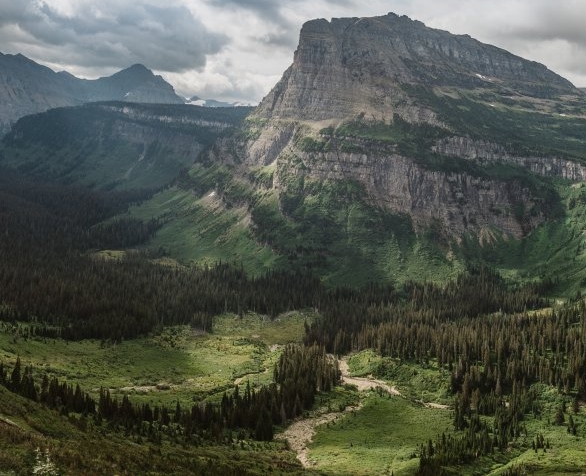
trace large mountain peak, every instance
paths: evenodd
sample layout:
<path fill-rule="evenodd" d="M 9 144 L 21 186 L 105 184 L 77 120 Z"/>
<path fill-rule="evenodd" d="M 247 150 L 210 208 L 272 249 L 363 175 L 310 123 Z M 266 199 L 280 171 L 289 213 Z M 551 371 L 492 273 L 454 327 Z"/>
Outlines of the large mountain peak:
<path fill-rule="evenodd" d="M 91 100 L 112 100 L 110 99 L 147 103 L 164 103 L 179 104 L 184 102 L 183 99 L 176 95 L 173 87 L 160 76 L 156 75 L 149 69 L 141 64 L 135 64 L 127 68 L 118 72 L 111 76 L 100 78 L 95 81 L 95 86 Z"/>
<path fill-rule="evenodd" d="M 138 82 L 151 80 L 156 77 L 152 71 L 142 64 L 135 64 L 114 74 L 107 78 L 101 78 L 106 79 L 121 81 Z"/>
<path fill-rule="evenodd" d="M 260 105 L 259 112 L 264 115 L 318 120 L 340 118 L 362 112 L 391 120 L 394 114 L 398 113 L 408 119 L 415 119 L 405 86 L 423 85 L 428 88 L 457 88 L 469 90 L 490 89 L 505 94 L 544 98 L 555 98 L 565 94 L 576 94 L 577 90 L 571 83 L 538 63 L 526 60 L 497 47 L 481 43 L 467 35 L 454 35 L 444 31 L 426 27 L 423 23 L 390 13 L 384 16 L 369 18 L 341 18 L 328 21 L 321 19 L 309 21 L 303 25 L 293 63 L 279 83 Z"/>
<path fill-rule="evenodd" d="M 469 37 L 431 28 L 405 17 L 392 14 L 370 18 L 316 19 L 303 24 L 292 64 L 247 121 L 246 140 L 235 158 L 225 154 L 232 163 L 274 170 L 272 185 L 287 210 L 289 196 L 310 194 L 323 183 L 358 183 L 366 203 L 410 218 L 417 233 L 435 223 L 442 234 L 458 240 L 465 235 L 522 237 L 555 214 L 554 191 L 540 179 L 528 178 L 528 173 L 582 180 L 586 175 L 586 167 L 571 161 L 586 160 L 586 156 L 578 145 L 568 140 L 561 130 L 583 131 L 585 106 L 582 92 L 546 67 Z M 292 218 L 301 214 L 301 204 L 289 214 Z"/>

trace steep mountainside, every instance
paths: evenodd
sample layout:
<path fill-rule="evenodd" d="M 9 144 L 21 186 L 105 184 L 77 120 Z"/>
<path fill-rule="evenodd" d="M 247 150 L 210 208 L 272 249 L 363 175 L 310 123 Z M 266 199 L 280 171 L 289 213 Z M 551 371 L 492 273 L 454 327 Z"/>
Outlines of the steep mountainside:
<path fill-rule="evenodd" d="M 567 81 L 546 68 L 470 38 L 427 28 L 421 23 L 391 14 L 377 18 L 318 20 L 305 23 L 293 64 L 248 121 L 255 137 L 243 144 L 237 159 L 252 167 L 262 167 L 276 162 L 285 173 L 277 173 L 273 184 L 280 193 L 290 188 L 290 177 L 314 180 L 354 180 L 362 185 L 370 202 L 374 205 L 411 216 L 419 231 L 437 218 L 444 232 L 455 238 L 467 232 L 478 234 L 496 232 L 520 238 L 547 218 L 549 211 L 541 195 L 519 180 L 502 181 L 482 168 L 471 172 L 446 161 L 447 156 L 470 160 L 470 151 L 449 144 L 474 144 L 473 163 L 480 166 L 478 159 L 489 155 L 492 161 L 530 169 L 572 178 L 582 178 L 582 168 L 568 163 L 558 156 L 546 157 L 548 150 L 532 150 L 541 145 L 532 141 L 532 133 L 541 134 L 541 123 L 552 120 L 549 109 L 572 108 L 572 118 L 556 121 L 562 126 L 579 129 L 585 126 L 580 92 Z M 509 121 L 521 125 L 521 131 L 502 131 Z M 464 114 L 472 116 L 463 122 Z"/>
<path fill-rule="evenodd" d="M 209 146 L 219 137 L 238 125 L 250 109 L 245 108 L 214 109 L 184 105 L 158 105 L 106 102 L 67 108 L 58 108 L 20 119 L 0 143 L 0 166 L 16 168 L 30 176 L 64 184 L 71 183 L 88 185 L 103 189 L 125 189 L 134 188 L 157 189 L 174 179 L 181 169 L 191 166 L 204 148 Z"/>
<path fill-rule="evenodd" d="M 303 26 L 293 64 L 284 74 L 282 79 L 260 105 L 258 112 L 260 116 L 316 120 L 339 119 L 363 113 L 376 119 L 392 120 L 395 113 L 410 121 L 437 122 L 434 112 L 421 107 L 403 85 L 424 85 L 429 88 L 439 87 L 490 90 L 498 94 L 544 98 L 557 98 L 565 94 L 576 95 L 579 91 L 567 81 L 540 64 L 525 60 L 493 46 L 483 44 L 467 36 L 457 36 L 444 31 L 429 29 L 420 22 L 390 14 L 384 17 L 368 18 L 352 18 L 310 21 Z"/>
<path fill-rule="evenodd" d="M 390 14 L 384 17 L 355 19 L 317 20 L 304 24 L 293 64 L 279 83 L 256 110 L 253 119 L 266 123 L 257 129 L 259 137 L 243 145 L 242 158 L 250 166 L 265 166 L 276 160 L 293 174 L 314 180 L 351 179 L 361 183 L 373 204 L 412 216 L 417 229 L 424 227 L 434 218 L 439 219 L 445 233 L 457 237 L 467 232 L 479 234 L 489 231 L 520 238 L 548 217 L 548 206 L 535 190 L 518 180 L 502 180 L 481 169 L 473 172 L 444 159 L 449 156 L 469 160 L 476 166 L 481 158 L 552 175 L 581 180 L 584 169 L 560 157 L 561 150 L 554 150 L 552 156 L 531 137 L 551 118 L 550 109 L 571 108 L 563 116 L 573 115 L 571 119 L 557 120 L 556 126 L 579 129 L 585 126 L 580 92 L 568 82 L 543 66 L 470 38 L 427 28 L 420 22 Z M 301 160 L 303 169 L 291 165 L 291 153 Z M 522 125 L 522 130 L 504 130 L 512 121 Z M 287 187 L 287 180 L 276 180 L 281 190 Z M 464 147 L 473 143 L 474 152 Z M 462 122 L 465 113 L 472 117 Z M 564 157 L 573 152 L 564 150 Z"/>
<path fill-rule="evenodd" d="M 77 78 L 66 72 L 57 73 L 46 67 L 38 64 L 22 55 L 0 55 L 0 134 L 4 133 L 18 118 L 56 107 L 78 105 L 87 102 L 95 101 L 118 100 L 131 102 L 181 104 L 184 100 L 175 94 L 173 87 L 142 65 L 134 65 L 109 77 L 100 78 L 95 80 L 85 80 Z"/>
<path fill-rule="evenodd" d="M 466 259 L 459 246 L 471 236 L 482 245 L 527 237 L 538 227 L 564 216 L 559 187 L 551 179 L 583 180 L 585 174 L 585 104 L 582 92 L 544 66 L 472 39 L 425 27 L 422 23 L 391 14 L 381 17 L 309 21 L 303 26 L 292 66 L 245 122 L 239 135 L 219 142 L 209 155 L 208 168 L 199 165 L 190 172 L 192 188 L 217 197 L 224 209 L 247 210 L 249 227 L 257 241 L 269 245 L 289 266 L 310 265 L 335 281 L 366 281 L 372 279 L 435 278 L 456 272 Z"/>

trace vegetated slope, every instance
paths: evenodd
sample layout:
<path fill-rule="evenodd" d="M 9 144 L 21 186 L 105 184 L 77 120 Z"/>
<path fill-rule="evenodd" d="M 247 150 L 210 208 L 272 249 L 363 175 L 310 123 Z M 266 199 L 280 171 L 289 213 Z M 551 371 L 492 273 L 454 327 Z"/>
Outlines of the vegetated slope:
<path fill-rule="evenodd" d="M 97 424 L 91 415 L 72 413 L 68 415 L 10 392 L 0 384 L 0 467 L 11 474 L 117 474 L 122 471 L 132 474 L 250 475 L 263 474 L 277 470 L 281 473 L 298 474 L 302 471 L 288 452 L 283 451 L 282 445 L 259 444 L 259 448 L 251 448 L 248 442 L 246 447 L 225 445 L 201 447 L 196 445 L 164 444 L 153 444 L 138 436 L 130 438 L 111 426 Z"/>
<path fill-rule="evenodd" d="M 3 139 L 0 148 L 0 165 L 16 168 L 23 174 L 55 182 L 82 185 L 105 189 L 157 189 L 173 180 L 181 169 L 191 166 L 202 150 L 240 123 L 249 110 L 245 108 L 215 109 L 178 105 L 154 105 L 111 102 L 88 104 L 76 107 L 52 109 L 43 113 L 22 118 Z"/>
<path fill-rule="evenodd" d="M 111 76 L 90 80 L 80 79 L 66 72 L 56 72 L 31 60 L 20 54 L 14 55 L 5 55 L 0 53 L 0 135 L 8 131 L 11 125 L 21 117 L 45 111 L 51 108 L 78 105 L 88 102 L 117 100 L 134 102 L 149 103 L 182 104 L 184 100 L 176 95 L 172 86 L 144 66 L 136 64 Z"/>
<path fill-rule="evenodd" d="M 371 280 L 443 279 L 457 274 L 472 256 L 460 245 L 469 238 L 489 250 L 494 242 L 522 242 L 538 228 L 550 223 L 563 227 L 564 204 L 560 196 L 568 193 L 558 179 L 568 184 L 586 179 L 583 131 L 586 127 L 584 95 L 567 81 L 541 65 L 472 39 L 428 28 L 405 17 L 390 14 L 384 17 L 309 21 L 303 26 L 292 66 L 284 74 L 282 79 L 245 121 L 236 135 L 217 142 L 203 161 L 191 169 L 179 186 L 184 191 L 195 191 L 196 198 L 215 197 L 216 206 L 207 216 L 235 213 L 241 218 L 221 229 L 192 229 L 200 240 L 220 245 L 241 234 L 245 223 L 255 242 L 269 246 L 278 258 L 270 262 L 285 267 L 310 267 L 331 283 L 361 284 Z M 178 248 L 169 233 L 157 245 L 168 244 L 169 249 Z M 190 255 L 195 260 L 206 261 L 201 251 Z M 144 217 L 148 206 L 135 212 Z"/>

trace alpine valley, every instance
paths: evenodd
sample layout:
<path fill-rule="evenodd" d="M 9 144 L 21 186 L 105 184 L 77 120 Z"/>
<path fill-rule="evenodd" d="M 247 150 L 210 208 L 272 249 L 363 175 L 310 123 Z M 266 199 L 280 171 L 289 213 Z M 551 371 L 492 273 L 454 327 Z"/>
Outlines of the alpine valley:
<path fill-rule="evenodd" d="M 200 107 L 196 96 L 187 105 L 163 79 L 140 64 L 92 82 L 49 70 L 20 55 L 0 57 L 0 233 L 0 474 L 316 474 L 473 475 L 580 474 L 586 466 L 586 306 L 581 294 L 586 284 L 586 93 L 546 67 L 472 38 L 426 27 L 423 23 L 390 13 L 382 17 L 314 20 L 304 23 L 292 64 L 257 107 Z"/>

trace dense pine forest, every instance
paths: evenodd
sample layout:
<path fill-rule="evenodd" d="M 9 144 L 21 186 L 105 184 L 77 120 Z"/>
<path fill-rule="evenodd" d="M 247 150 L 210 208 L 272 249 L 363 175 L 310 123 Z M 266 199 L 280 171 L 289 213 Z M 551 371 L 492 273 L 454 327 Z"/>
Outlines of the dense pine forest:
<path fill-rule="evenodd" d="M 427 442 L 421 442 L 419 474 L 441 474 L 444 468 L 470 463 L 480 456 L 506 451 L 511 442 L 524 436 L 538 451 L 555 444 L 538 435 L 528 434 L 524 422 L 528 415 L 541 415 L 534 383 L 555 387 L 576 413 L 586 396 L 586 306 L 580 298 L 552 309 L 548 296 L 554 284 L 551 279 L 521 284 L 511 283 L 485 265 L 472 265 L 456 279 L 444 284 L 408 282 L 401 285 L 372 284 L 362 289 L 327 287 L 310 272 L 275 271 L 249 277 L 237 263 L 220 263 L 206 267 L 184 266 L 162 260 L 166 250 L 148 250 L 140 247 L 159 227 L 158 220 L 110 219 L 130 205 L 148 197 L 148 192 L 101 192 L 70 186 L 34 183 L 11 170 L 0 173 L 0 254 L 0 319 L 22 338 L 100 339 L 108 344 L 158 333 L 166 326 L 185 324 L 201 331 L 214 333 L 214 316 L 227 311 L 241 316 L 250 311 L 273 317 L 294 309 L 315 308 L 321 317 L 305 325 L 304 346 L 286 346 L 274 368 L 273 383 L 254 389 L 227 388 L 219 402 L 197 402 L 189 408 L 134 403 L 129 397 L 117 398 L 102 388 L 97 399 L 79 387 L 53 377 L 37 376 L 24 360 L 11 367 L 0 364 L 0 383 L 12 392 L 68 415 L 78 415 L 74 419 L 82 428 L 90 417 L 95 424 L 139 441 L 160 444 L 162 440 L 196 446 L 208 442 L 231 444 L 244 437 L 270 442 L 277 426 L 282 426 L 311 409 L 318 393 L 328 392 L 341 381 L 336 357 L 371 348 L 382 356 L 424 366 L 432 362 L 450 374 L 449 390 L 453 396 L 453 436 L 430 434 Z M 577 429 L 567 408 L 560 408 L 557 421 L 574 434 L 583 430 Z M 100 254 L 99 250 L 137 248 L 113 257 Z"/>

